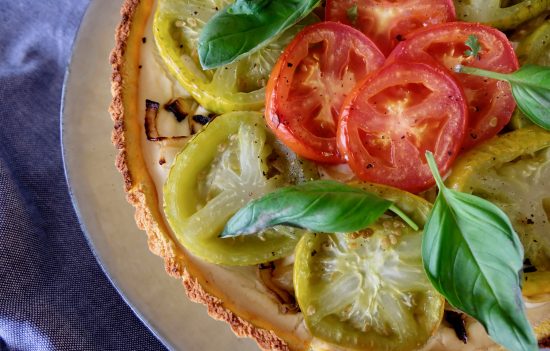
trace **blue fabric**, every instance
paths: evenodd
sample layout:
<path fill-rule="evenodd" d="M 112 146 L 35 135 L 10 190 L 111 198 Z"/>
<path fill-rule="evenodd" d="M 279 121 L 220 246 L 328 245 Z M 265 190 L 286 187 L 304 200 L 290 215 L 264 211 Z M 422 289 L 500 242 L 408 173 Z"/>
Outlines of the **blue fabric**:
<path fill-rule="evenodd" d="M 9 350 L 164 350 L 162 346 L 131 311 L 107 280 L 94 258 L 81 231 L 71 204 L 63 172 L 60 146 L 59 115 L 62 84 L 74 37 L 81 19 L 88 4 L 88 0 L 24 0 L 8 1 L 2 0 L 0 8 L 0 257 L 0 351 Z"/>

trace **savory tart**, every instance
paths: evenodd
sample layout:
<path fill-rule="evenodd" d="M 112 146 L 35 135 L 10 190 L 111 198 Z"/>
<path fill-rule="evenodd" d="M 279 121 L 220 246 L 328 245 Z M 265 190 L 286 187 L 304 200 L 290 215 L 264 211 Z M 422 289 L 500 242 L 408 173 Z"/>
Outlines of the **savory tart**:
<path fill-rule="evenodd" d="M 230 217 L 249 202 L 284 187 L 324 178 L 340 181 L 394 203 L 412 221 L 423 228 L 432 209 L 433 185 L 428 166 L 414 166 L 410 158 L 399 159 L 400 167 L 364 158 L 353 147 L 341 148 L 354 141 L 322 123 L 292 132 L 293 126 L 310 122 L 291 120 L 304 109 L 293 97 L 308 96 L 332 113 L 342 106 L 347 129 L 353 130 L 362 121 L 363 101 L 383 102 L 404 92 L 387 91 L 387 76 L 411 77 L 410 86 L 419 74 L 437 86 L 439 100 L 447 109 L 424 108 L 434 125 L 444 118 L 451 122 L 421 144 L 420 148 L 444 150 L 434 156 L 441 172 L 453 169 L 447 182 L 450 187 L 488 199 L 504 210 L 520 235 L 526 254 L 523 293 L 527 306 L 526 313 L 541 345 L 547 344 L 550 333 L 550 240 L 548 236 L 550 209 L 550 133 L 532 125 L 494 138 L 509 120 L 515 107 L 509 87 L 495 81 L 485 87 L 502 105 L 480 103 L 475 107 L 476 123 L 465 121 L 465 99 L 475 96 L 481 82 L 465 79 L 465 88 L 441 68 L 420 63 L 387 65 L 386 55 L 397 61 L 424 54 L 416 49 L 426 44 L 435 33 L 449 42 L 454 30 L 448 22 L 455 17 L 451 1 L 408 1 L 399 12 L 427 17 L 438 29 L 430 32 L 417 31 L 400 45 L 401 33 L 388 38 L 377 32 L 383 51 L 351 26 L 370 14 L 352 1 L 327 1 L 327 18 L 347 24 L 319 22 L 323 14 L 318 8 L 287 27 L 274 39 L 248 55 L 238 53 L 216 68 L 202 70 L 220 55 L 203 55 L 197 51 L 202 29 L 211 18 L 233 2 L 224 0 L 126 0 L 121 11 L 122 19 L 116 33 L 116 46 L 111 56 L 113 101 L 110 110 L 114 123 L 112 140 L 119 152 L 115 163 L 123 176 L 128 201 L 135 207 L 137 225 L 147 233 L 150 251 L 164 259 L 166 272 L 181 281 L 189 299 L 207 306 L 210 316 L 228 323 L 237 336 L 253 338 L 264 350 L 496 350 L 501 348 L 491 340 L 480 323 L 447 304 L 429 282 L 422 267 L 421 232 L 394 215 L 385 214 L 367 228 L 349 233 L 316 234 L 296 227 L 276 226 L 256 235 L 225 239 L 218 237 Z M 317 51 L 316 38 L 324 33 L 337 33 L 326 41 L 350 53 L 345 84 L 332 86 L 330 101 L 306 84 L 312 75 L 293 66 L 309 58 L 295 48 L 305 45 Z M 543 44 L 544 19 L 534 30 L 518 29 L 514 35 L 521 36 L 518 54 L 533 58 L 536 51 L 544 61 L 550 52 Z M 463 23 L 460 29 L 499 44 L 507 37 L 497 31 Z M 504 73 L 517 69 L 514 53 L 505 52 L 494 58 Z M 373 168 L 386 170 L 367 180 L 397 186 L 404 190 L 358 181 Z M 420 133 L 402 138 L 405 149 Z M 474 4 L 460 6 L 459 15 L 465 16 Z M 363 81 L 370 83 L 348 95 L 348 90 Z M 285 86 L 284 82 L 298 77 L 305 83 Z M 517 113 L 513 125 L 526 125 L 525 120 Z M 376 109 L 371 113 L 381 115 L 392 111 Z M 360 29 L 366 34 L 376 29 L 366 26 Z M 416 173 L 413 181 L 401 178 Z M 415 40 L 414 50 L 405 46 Z M 522 8 L 516 13 L 527 17 Z M 414 131 L 422 126 L 409 125 Z"/>

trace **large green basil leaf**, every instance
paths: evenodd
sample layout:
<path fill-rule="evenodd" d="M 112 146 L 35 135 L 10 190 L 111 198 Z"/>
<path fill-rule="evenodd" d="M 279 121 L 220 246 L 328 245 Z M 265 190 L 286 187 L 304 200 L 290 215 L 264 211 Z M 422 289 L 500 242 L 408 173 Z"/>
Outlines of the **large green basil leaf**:
<path fill-rule="evenodd" d="M 358 188 L 333 181 L 319 180 L 280 189 L 250 203 L 234 215 L 226 225 L 221 237 L 227 237 L 257 233 L 266 228 L 278 225 L 287 225 L 305 228 L 318 232 L 351 232 L 363 229 L 374 222 L 388 209 L 394 210 L 395 206 L 391 202 Z"/>
<path fill-rule="evenodd" d="M 319 4 L 320 0 L 237 0 L 235 3 L 219 12 L 209 20 L 203 29 L 199 38 L 198 51 L 201 64 L 204 69 L 210 69 L 228 64 L 264 46 L 274 37 L 283 32 L 306 16 Z"/>
<path fill-rule="evenodd" d="M 521 294 L 519 274 L 523 264 L 523 248 L 506 214 L 490 202 L 476 196 L 455 191 L 445 187 L 439 174 L 432 154 L 428 153 L 427 158 L 438 185 L 440 192 L 425 227 L 422 245 L 422 254 L 425 270 L 434 287 L 455 307 L 467 313 L 482 323 L 492 339 L 512 351 L 520 351 L 538 350 L 536 338 L 526 317 Z"/>

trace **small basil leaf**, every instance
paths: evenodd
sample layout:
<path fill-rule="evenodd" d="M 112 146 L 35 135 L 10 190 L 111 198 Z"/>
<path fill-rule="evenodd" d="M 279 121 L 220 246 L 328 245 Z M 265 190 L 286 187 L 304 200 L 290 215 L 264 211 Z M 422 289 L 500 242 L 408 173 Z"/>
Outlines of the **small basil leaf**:
<path fill-rule="evenodd" d="M 532 65 L 525 65 L 513 74 L 513 80 L 510 80 L 512 87 L 512 92 L 521 111 L 534 123 L 545 129 L 550 130 L 550 68 Z"/>
<path fill-rule="evenodd" d="M 305 17 L 319 4 L 320 0 L 239 0 L 218 13 L 210 19 L 201 32 L 199 39 L 198 50 L 200 62 L 204 69 L 210 69 L 228 64 L 266 45 L 270 40 L 290 27 Z"/>
<path fill-rule="evenodd" d="M 467 313 L 482 323 L 493 340 L 512 351 L 538 350 L 536 338 L 526 317 L 521 294 L 519 274 L 523 264 L 523 248 L 508 218 L 503 211 L 490 202 L 476 196 L 459 192 L 446 188 L 437 171 L 437 167 L 431 153 L 427 153 L 426 157 L 437 181 L 440 192 L 424 229 L 422 248 L 422 254 L 425 270 L 434 287 L 455 307 Z"/>
<path fill-rule="evenodd" d="M 524 113 L 526 117 L 539 126 L 550 131 L 550 67 L 546 67 L 533 65 L 525 65 L 515 72 L 508 74 L 494 72 L 467 66 L 458 65 L 454 70 L 458 72 L 507 81 L 511 84 L 512 92 L 519 109 Z"/>
<path fill-rule="evenodd" d="M 313 181 L 306 183 L 280 189 L 250 203 L 234 215 L 228 222 L 220 237 L 227 237 L 257 233 L 266 228 L 278 225 L 287 225 L 305 228 L 318 232 L 351 232 L 363 229 L 374 222 L 392 206 L 392 202 L 385 200 L 363 190 L 333 181 Z"/>
<path fill-rule="evenodd" d="M 470 49 L 465 51 L 464 53 L 467 57 L 471 56 L 475 58 L 478 58 L 480 50 L 481 50 L 481 46 L 478 39 L 476 35 L 470 35 L 466 41 L 465 43 Z"/>
<path fill-rule="evenodd" d="M 354 3 L 354 5 L 347 9 L 346 12 L 348 20 L 353 24 L 357 24 L 356 23 L 358 16 L 358 7 L 357 3 Z"/>

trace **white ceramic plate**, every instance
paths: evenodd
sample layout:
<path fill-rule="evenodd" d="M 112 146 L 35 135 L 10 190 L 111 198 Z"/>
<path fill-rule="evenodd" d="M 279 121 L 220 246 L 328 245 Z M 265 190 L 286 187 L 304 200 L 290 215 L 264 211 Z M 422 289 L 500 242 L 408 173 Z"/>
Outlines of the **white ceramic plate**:
<path fill-rule="evenodd" d="M 120 18 L 119 11 L 123 0 L 96 0 L 91 2 L 81 25 L 74 47 L 72 61 L 66 75 L 61 122 L 63 153 L 66 173 L 74 206 L 79 218 L 82 228 L 97 259 L 112 283 L 136 314 L 169 349 L 190 351 L 199 350 L 237 350 L 242 351 L 259 350 L 253 341 L 236 338 L 226 324 L 213 320 L 207 315 L 205 307 L 188 301 L 180 281 L 170 277 L 164 272 L 163 261 L 148 251 L 145 233 L 138 230 L 133 218 L 134 209 L 125 201 L 121 177 L 114 165 L 115 150 L 110 141 L 112 125 L 108 110 L 111 98 L 109 54 L 114 45 L 114 32 Z"/>

